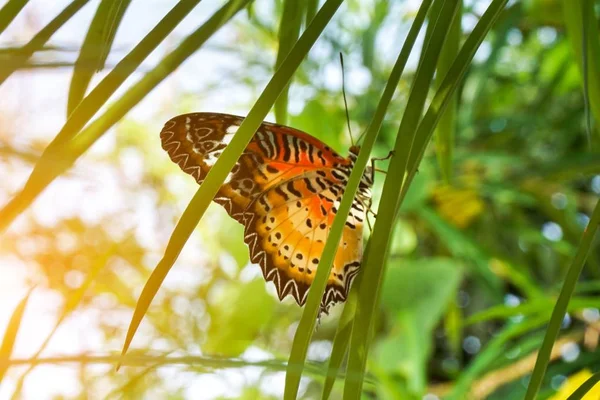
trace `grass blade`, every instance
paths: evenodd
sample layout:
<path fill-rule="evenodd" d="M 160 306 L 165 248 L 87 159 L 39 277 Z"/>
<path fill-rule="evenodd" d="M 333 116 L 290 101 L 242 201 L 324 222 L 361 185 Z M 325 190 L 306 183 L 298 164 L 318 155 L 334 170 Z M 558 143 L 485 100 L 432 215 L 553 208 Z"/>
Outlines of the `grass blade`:
<path fill-rule="evenodd" d="M 458 87 L 468 68 L 477 50 L 491 28 L 496 22 L 504 8 L 508 0 L 493 0 L 465 42 L 451 67 L 434 96 L 426 113 L 419 125 L 415 137 L 415 147 L 420 150 L 415 152 L 411 152 L 410 157 L 409 164 L 411 168 L 408 172 L 408 176 L 405 183 L 402 188 L 402 192 L 399 199 L 398 208 L 406 195 L 410 184 L 417 171 L 418 162 L 423 156 L 425 148 L 431 137 L 436 125 L 452 97 L 452 95 Z"/>
<path fill-rule="evenodd" d="M 348 372 L 344 388 L 344 399 L 358 399 L 361 395 L 370 338 L 377 306 L 383 271 L 395 218 L 398 196 L 407 167 L 409 153 L 417 123 L 421 115 L 428 89 L 432 80 L 439 53 L 450 24 L 458 8 L 458 0 L 449 0 L 444 2 L 434 30 L 426 48 L 416 74 L 399 130 L 395 148 L 395 153 L 391 160 L 386 178 L 376 221 L 371 238 L 367 264 L 363 271 L 363 279 L 360 290 L 357 311 L 350 346 L 350 355 L 348 363 Z"/>
<path fill-rule="evenodd" d="M 584 85 L 587 87 L 590 110 L 596 121 L 600 121 L 600 31 L 595 21 L 594 2 L 587 0 L 563 0 L 563 10 L 565 26 L 581 72 L 583 77 Z M 585 46 L 587 62 L 584 61 L 584 32 L 585 30 L 587 46 Z M 587 137 L 591 137 L 592 133 L 590 130 Z"/>
<path fill-rule="evenodd" d="M 371 125 L 375 129 L 379 130 L 388 107 L 412 50 L 418 34 L 421 29 L 430 6 L 433 0 L 425 0 L 422 3 L 415 17 L 399 55 L 393 68 L 375 113 Z M 350 323 L 353 318 L 356 308 L 356 302 L 357 290 L 360 286 L 360 281 L 362 274 L 360 274 L 352 289 L 347 303 L 344 307 L 344 310 L 335 337 L 329 364 L 327 377 L 324 384 L 323 395 L 324 399 L 328 398 L 332 388 L 348 344 L 352 327 L 346 327 L 346 321 L 348 318 Z M 366 255 L 362 263 L 366 265 Z M 368 254 L 368 250 L 364 253 Z"/>
<path fill-rule="evenodd" d="M 437 128 L 435 145 L 440 171 L 442 176 L 446 182 L 450 182 L 452 175 L 453 156 L 454 140 L 456 127 L 457 101 L 458 95 L 454 94 L 446 110 L 442 115 Z M 461 9 L 459 8 L 458 14 L 452 23 L 438 61 L 437 69 L 436 90 L 439 86 L 441 81 L 448 71 L 458 53 L 461 34 Z"/>
<path fill-rule="evenodd" d="M 302 21 L 304 7 L 305 3 L 295 0 L 285 0 L 279 28 L 279 47 L 275 67 L 275 71 L 279 68 L 298 38 Z M 285 125 L 287 122 L 287 113 L 289 84 L 284 90 L 275 103 L 274 110 L 275 116 L 277 123 Z"/>
<path fill-rule="evenodd" d="M 352 330 L 352 323 L 356 309 L 357 299 L 357 293 L 356 288 L 360 286 L 358 281 L 361 277 L 357 277 L 356 281 L 350 292 L 339 321 L 334 340 L 325 381 L 323 385 L 322 399 L 328 400 L 329 398 L 348 347 Z"/>
<path fill-rule="evenodd" d="M 121 22 L 126 10 L 130 4 L 131 0 L 122 0 L 118 1 L 108 0 L 102 0 L 91 23 L 88 31 L 75 64 L 69 92 L 67 110 L 68 117 L 83 98 L 94 73 L 104 68 L 105 63 L 113 43 L 116 32 Z"/>
<path fill-rule="evenodd" d="M 460 400 L 469 398 L 469 390 L 473 382 L 491 363 L 495 362 L 505 349 L 505 345 L 512 339 L 531 331 L 543 325 L 547 319 L 547 315 L 541 315 L 515 324 L 511 324 L 490 340 L 472 363 L 461 373 L 450 394 L 444 398 L 447 400 Z"/>
<path fill-rule="evenodd" d="M 141 64 L 148 56 L 198 4 L 201 0 L 182 0 L 175 5 L 161 20 L 113 69 L 77 106 L 51 144 L 51 146 L 64 142 L 74 137 L 121 85 Z M 178 51 L 176 49 L 171 55 Z M 186 40 L 180 47 L 184 45 Z"/>
<path fill-rule="evenodd" d="M 550 359 L 550 354 L 557 337 L 571 298 L 591 247 L 593 239 L 600 223 L 600 201 L 598 201 L 586 228 L 584 231 L 574 258 L 567 272 L 561 291 L 554 307 L 542 345 L 540 349 L 527 391 L 524 400 L 534 400 L 539 390 Z M 590 1 L 579 2 L 580 17 L 583 19 L 589 11 L 594 12 Z M 580 47 L 590 49 L 585 44 L 589 38 L 589 29 L 582 26 L 582 34 L 583 42 Z M 588 50 L 581 53 L 583 59 L 581 65 L 588 66 Z M 584 86 L 585 107 L 589 106 L 587 99 L 588 87 Z M 591 79 L 587 81 L 587 66 L 584 70 L 584 82 L 592 84 Z M 591 125 L 587 123 L 588 137 L 591 137 Z M 589 117 L 589 111 L 586 110 L 586 117 Z"/>
<path fill-rule="evenodd" d="M 42 29 L 25 45 L 16 53 L 11 54 L 9 62 L 3 62 L 4 66 L 0 70 L 0 85 L 14 72 L 24 66 L 32 55 L 37 51 L 41 50 L 51 36 L 76 14 L 90 0 L 73 0 L 64 10 Z"/>
<path fill-rule="evenodd" d="M 284 395 L 284 399 L 293 399 L 296 395 L 300 380 L 302 367 L 314 328 L 319 308 L 320 301 L 325 289 L 326 283 L 345 222 L 361 177 L 367 164 L 370 153 L 380 129 L 386 112 L 407 60 L 427 10 L 431 1 L 425 1 L 423 6 L 420 10 L 420 24 L 416 24 L 400 54 L 389 79 L 375 114 L 369 126 L 357 160 L 351 175 L 324 249 L 323 255 L 319 264 L 315 278 L 311 286 L 305 308 L 294 338 L 286 376 L 286 387 Z M 341 360 L 344 354 L 333 354 L 337 360 Z M 346 346 L 340 346 L 340 351 L 344 351 Z"/>
<path fill-rule="evenodd" d="M 498 300 L 502 299 L 501 285 L 505 280 L 514 285 L 529 299 L 542 298 L 544 293 L 536 284 L 532 276 L 527 272 L 527 268 L 520 265 L 513 265 L 512 261 L 495 252 L 489 251 L 474 238 L 470 237 L 464 232 L 445 220 L 430 208 L 425 206 L 419 209 L 417 213 L 439 238 L 446 247 L 453 257 L 463 259 L 473 266 L 473 276 L 480 280 L 483 285 L 487 286 L 486 291 Z M 498 272 L 493 272 L 490 268 L 490 264 L 493 259 L 501 261 L 503 265 L 503 270 L 500 277 Z"/>
<path fill-rule="evenodd" d="M 72 166 L 77 159 L 111 127 L 120 120 L 152 90 L 199 48 L 219 29 L 252 0 L 231 0 L 219 10 L 199 28 L 191 34 L 174 50 L 168 55 L 153 69 L 146 74 L 139 82 L 134 85 L 118 100 L 109 107 L 104 114 L 92 123 L 77 136 L 77 140 L 68 142 L 54 150 L 47 153 L 31 174 L 23 189 L 0 210 L 0 233 L 22 212 L 26 209 L 45 188 L 58 176 Z M 104 90 L 111 87 L 115 82 L 106 81 L 106 86 L 99 86 L 89 94 L 75 111 L 70 120 L 74 124 L 69 128 L 65 125 L 53 143 L 60 142 L 64 138 L 73 137 L 76 131 L 82 127 L 93 115 L 100 106 L 94 102 L 105 95 Z M 80 116 L 78 112 L 83 106 L 85 111 Z M 117 79 L 117 75 L 113 75 L 113 79 Z M 183 5 L 181 1 L 177 6 Z"/>
<path fill-rule="evenodd" d="M 126 353 L 134 334 L 159 287 L 178 256 L 185 243 L 230 171 L 279 96 L 339 6 L 342 0 L 328 0 L 316 16 L 312 24 L 306 30 L 297 42 L 281 66 L 274 75 L 246 117 L 228 146 L 224 150 L 218 160 L 208 173 L 205 179 L 179 221 L 171 237 L 163 258 L 152 273 L 141 294 L 128 330 L 122 353 Z"/>
<path fill-rule="evenodd" d="M 106 255 L 95 259 L 90 271 L 81 285 L 70 294 L 66 298 L 63 308 L 54 325 L 34 354 L 29 358 L 38 359 L 43 351 L 45 350 L 62 324 L 81 303 L 84 297 L 100 272 L 105 268 L 109 256 Z M 26 379 L 35 367 L 32 363 L 20 376 L 16 382 L 14 391 L 11 398 L 16 399 L 22 398 L 22 392 Z M 113 254 L 111 251 L 105 254 Z"/>
<path fill-rule="evenodd" d="M 596 384 L 600 381 L 600 373 L 596 373 L 589 378 L 566 399 L 569 400 L 579 400 L 583 398 L 587 393 L 593 389 Z"/>
<path fill-rule="evenodd" d="M 18 14 L 28 2 L 28 0 L 9 0 L 0 10 L 0 34 L 6 29 Z"/>
<path fill-rule="evenodd" d="M 22 320 L 27 303 L 33 289 L 18 303 L 18 304 L 12 314 L 4 334 L 4 337 L 0 346 L 0 382 L 1 382 L 9 366 L 8 361 L 12 353 L 16 339 Z"/>
<path fill-rule="evenodd" d="M 305 26 L 308 26 L 311 22 L 315 15 L 318 9 L 319 0 L 305 0 L 305 8 L 306 6 L 305 15 Z"/>
<path fill-rule="evenodd" d="M 407 171 L 397 166 L 410 166 L 409 174 L 406 181 L 402 186 L 402 191 L 396 205 L 396 213 L 388 216 L 388 208 L 393 206 L 387 194 L 388 180 L 386 180 L 379 210 L 384 210 L 379 213 L 380 217 L 376 222 L 373 234 L 372 241 L 380 246 L 379 251 L 374 251 L 377 262 L 373 263 L 374 268 L 367 268 L 364 273 L 371 275 L 369 282 L 362 287 L 357 312 L 357 322 L 358 328 L 353 330 L 351 345 L 353 349 L 349 362 L 349 369 L 360 371 L 360 375 L 364 377 L 364 371 L 368 349 L 369 331 L 378 300 L 380 282 L 382 278 L 382 266 L 384 262 L 388 243 L 379 244 L 378 240 L 386 241 L 391 231 L 391 226 L 399 207 L 414 176 L 418 163 L 424 152 L 424 148 L 432 134 L 440 114 L 444 111 L 450 96 L 456 89 L 467 69 L 477 49 L 505 6 L 507 0 L 495 0 L 487 9 L 467 40 L 442 83 L 415 135 L 416 147 L 419 151 L 411 152 L 409 164 L 403 159 L 408 155 L 397 152 L 391 161 L 388 176 L 403 176 Z M 349 383 L 348 396 L 353 399 L 361 385 L 360 381 L 355 384 Z M 377 225 L 384 226 L 385 232 L 380 239 L 376 239 Z M 420 63 L 426 67 L 428 63 Z M 409 102 L 406 113 L 411 102 L 409 97 Z M 399 140 L 402 137 L 399 130 Z M 362 309 L 367 304 L 367 310 Z M 449 15 L 444 12 L 440 15 Z M 393 188 L 392 193 L 398 188 Z"/>

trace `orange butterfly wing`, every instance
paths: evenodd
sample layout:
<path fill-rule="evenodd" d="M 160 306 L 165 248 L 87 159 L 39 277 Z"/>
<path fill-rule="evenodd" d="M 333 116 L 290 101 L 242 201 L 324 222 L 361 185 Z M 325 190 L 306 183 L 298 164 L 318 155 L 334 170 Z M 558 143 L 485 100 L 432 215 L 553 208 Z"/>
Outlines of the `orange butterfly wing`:
<path fill-rule="evenodd" d="M 281 300 L 290 293 L 300 306 L 304 303 L 340 200 L 353 164 L 352 159 L 342 157 L 316 138 L 295 129 L 265 122 L 261 125 L 215 197 L 214 201 L 222 205 L 231 216 L 245 226 L 245 241 L 249 247 L 251 261 L 260 265 L 266 281 L 273 281 Z M 200 184 L 244 119 L 237 116 L 213 113 L 193 113 L 178 116 L 167 122 L 161 132 L 162 145 L 173 161 Z M 340 241 L 321 307 L 324 313 L 336 302 L 345 301 L 353 278 L 359 270 L 362 254 L 362 229 L 364 217 L 364 199 L 371 198 L 367 187 L 361 187 L 362 191 L 355 200 Z"/>

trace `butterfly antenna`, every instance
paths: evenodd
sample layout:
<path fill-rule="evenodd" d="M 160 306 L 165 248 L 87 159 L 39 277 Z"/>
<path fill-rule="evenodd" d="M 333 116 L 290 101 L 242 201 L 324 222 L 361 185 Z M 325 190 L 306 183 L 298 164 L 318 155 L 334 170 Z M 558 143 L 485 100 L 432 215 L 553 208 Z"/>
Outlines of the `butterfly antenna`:
<path fill-rule="evenodd" d="M 367 130 L 366 130 L 364 131 L 362 132 L 364 133 L 360 133 L 362 134 L 358 137 L 357 142 L 358 144 L 360 141 L 367 132 Z"/>
<path fill-rule="evenodd" d="M 348 109 L 346 96 L 345 89 L 345 79 L 344 68 L 343 55 L 340 51 L 339 56 L 340 54 L 340 58 L 342 77 L 342 88 L 343 98 L 345 106 L 345 110 L 347 122 L 347 124 L 349 131 L 352 146 L 354 146 L 354 142 L 350 126 L 350 121 Z"/>

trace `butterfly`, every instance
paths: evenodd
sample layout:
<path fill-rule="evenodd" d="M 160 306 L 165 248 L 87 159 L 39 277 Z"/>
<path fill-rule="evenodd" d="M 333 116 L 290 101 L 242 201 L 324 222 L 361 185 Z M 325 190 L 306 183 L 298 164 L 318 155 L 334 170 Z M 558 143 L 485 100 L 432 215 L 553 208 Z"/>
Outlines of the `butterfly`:
<path fill-rule="evenodd" d="M 294 128 L 263 121 L 213 200 L 225 208 L 229 215 L 244 226 L 244 241 L 248 245 L 251 262 L 259 264 L 265 280 L 273 282 L 280 300 L 290 294 L 300 306 L 304 305 L 336 213 L 359 150 L 358 146 L 351 146 L 347 159 L 341 156 L 317 138 Z M 243 121 L 243 117 L 217 113 L 191 113 L 177 116 L 166 122 L 160 134 L 162 147 L 180 168 L 201 183 Z M 320 306 L 320 312 L 327 314 L 332 304 L 346 301 L 351 284 L 361 265 L 362 251 L 363 223 L 371 203 L 371 188 L 373 184 L 373 167 L 367 167 L 362 177 L 342 234 Z"/>

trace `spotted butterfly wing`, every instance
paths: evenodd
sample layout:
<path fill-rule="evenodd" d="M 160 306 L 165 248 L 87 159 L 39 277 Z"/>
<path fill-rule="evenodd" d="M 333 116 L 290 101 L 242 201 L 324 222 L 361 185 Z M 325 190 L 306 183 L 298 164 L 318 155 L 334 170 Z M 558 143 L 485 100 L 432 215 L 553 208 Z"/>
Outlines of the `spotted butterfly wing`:
<path fill-rule="evenodd" d="M 245 226 L 244 240 L 249 247 L 251 261 L 260 264 L 265 280 L 274 282 L 280 300 L 291 294 L 299 305 L 304 304 L 329 232 L 357 154 L 357 148 L 352 148 L 348 158 L 341 157 L 319 140 L 301 131 L 285 126 L 263 122 L 213 200 L 223 206 L 230 216 Z M 178 164 L 183 171 L 192 175 L 200 185 L 210 169 L 242 123 L 243 118 L 234 115 L 213 113 L 192 113 L 178 116 L 168 121 L 161 132 L 162 147 L 167 151 L 172 161 Z M 321 304 L 321 311 L 327 313 L 331 305 L 346 300 L 351 283 L 360 266 L 362 255 L 362 230 L 366 204 L 370 203 L 370 187 L 372 183 L 372 172 L 369 168 L 363 177 L 344 228 Z"/>

